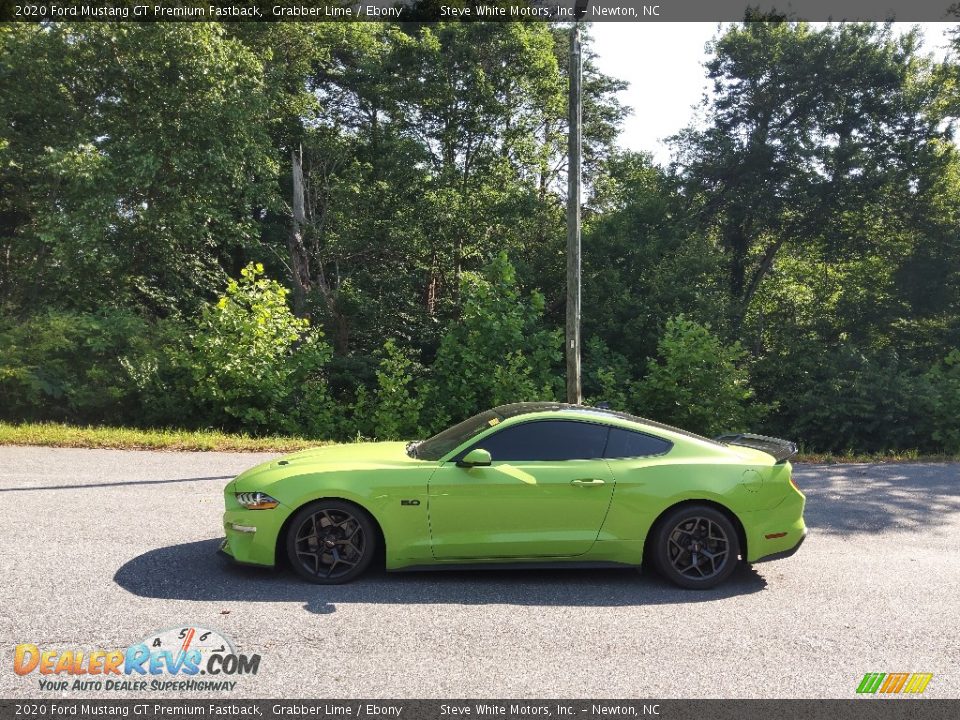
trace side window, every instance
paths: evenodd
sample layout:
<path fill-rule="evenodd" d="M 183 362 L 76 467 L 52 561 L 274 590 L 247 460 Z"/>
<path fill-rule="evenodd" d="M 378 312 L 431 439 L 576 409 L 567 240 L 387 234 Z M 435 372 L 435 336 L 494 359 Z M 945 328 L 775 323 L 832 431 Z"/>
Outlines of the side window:
<path fill-rule="evenodd" d="M 660 455 L 669 451 L 674 443 L 654 436 L 619 428 L 610 428 L 609 440 L 606 448 L 605 457 L 609 459 L 638 457 Z"/>
<path fill-rule="evenodd" d="M 505 428 L 477 442 L 474 446 L 489 451 L 494 462 L 503 461 L 555 461 L 602 458 L 609 428 L 602 425 L 575 421 L 545 420 L 529 422 Z"/>

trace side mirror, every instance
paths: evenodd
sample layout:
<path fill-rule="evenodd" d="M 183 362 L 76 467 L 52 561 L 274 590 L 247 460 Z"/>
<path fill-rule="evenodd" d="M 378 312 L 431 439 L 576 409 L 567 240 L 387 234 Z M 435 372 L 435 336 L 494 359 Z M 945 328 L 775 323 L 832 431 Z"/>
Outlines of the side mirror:
<path fill-rule="evenodd" d="M 485 466 L 490 466 L 492 461 L 491 454 L 486 450 L 479 448 L 474 448 L 465 455 L 461 460 L 457 462 L 457 466 L 465 468 Z"/>

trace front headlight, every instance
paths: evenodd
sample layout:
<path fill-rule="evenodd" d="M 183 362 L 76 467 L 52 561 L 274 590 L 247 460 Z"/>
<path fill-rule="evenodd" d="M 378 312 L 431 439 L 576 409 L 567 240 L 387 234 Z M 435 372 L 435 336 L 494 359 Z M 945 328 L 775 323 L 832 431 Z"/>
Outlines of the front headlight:
<path fill-rule="evenodd" d="M 255 510 L 271 509 L 275 508 L 280 504 L 277 500 L 262 492 L 242 492 L 236 494 L 236 499 L 239 504 L 246 509 Z"/>

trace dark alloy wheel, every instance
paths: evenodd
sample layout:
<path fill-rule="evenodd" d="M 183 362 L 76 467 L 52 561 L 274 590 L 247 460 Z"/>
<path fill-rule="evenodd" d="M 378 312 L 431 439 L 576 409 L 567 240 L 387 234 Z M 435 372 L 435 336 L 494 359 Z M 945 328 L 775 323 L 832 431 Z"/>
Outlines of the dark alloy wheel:
<path fill-rule="evenodd" d="M 706 589 L 716 586 L 731 575 L 739 561 L 740 547 L 738 535 L 730 519 L 717 509 L 704 505 L 686 505 L 666 515 L 657 525 L 654 540 L 653 558 L 659 572 L 670 581 L 682 587 L 692 589 Z"/>
<path fill-rule="evenodd" d="M 328 500 L 314 503 L 301 509 L 291 521 L 287 535 L 287 554 L 293 567 L 299 575 L 312 582 L 322 584 L 337 584 L 351 581 L 363 572 L 369 565 L 376 549 L 377 535 L 369 515 L 357 506 L 342 501 Z"/>

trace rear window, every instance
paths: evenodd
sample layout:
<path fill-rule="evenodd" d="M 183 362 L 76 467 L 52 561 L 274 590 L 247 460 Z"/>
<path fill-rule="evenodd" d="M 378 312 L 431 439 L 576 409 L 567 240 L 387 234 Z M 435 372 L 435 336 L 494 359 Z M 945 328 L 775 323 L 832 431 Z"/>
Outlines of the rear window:
<path fill-rule="evenodd" d="M 664 454 L 670 450 L 672 446 L 671 442 L 658 437 L 614 427 L 611 427 L 605 453 L 605 457 L 609 459 L 651 456 Z"/>

